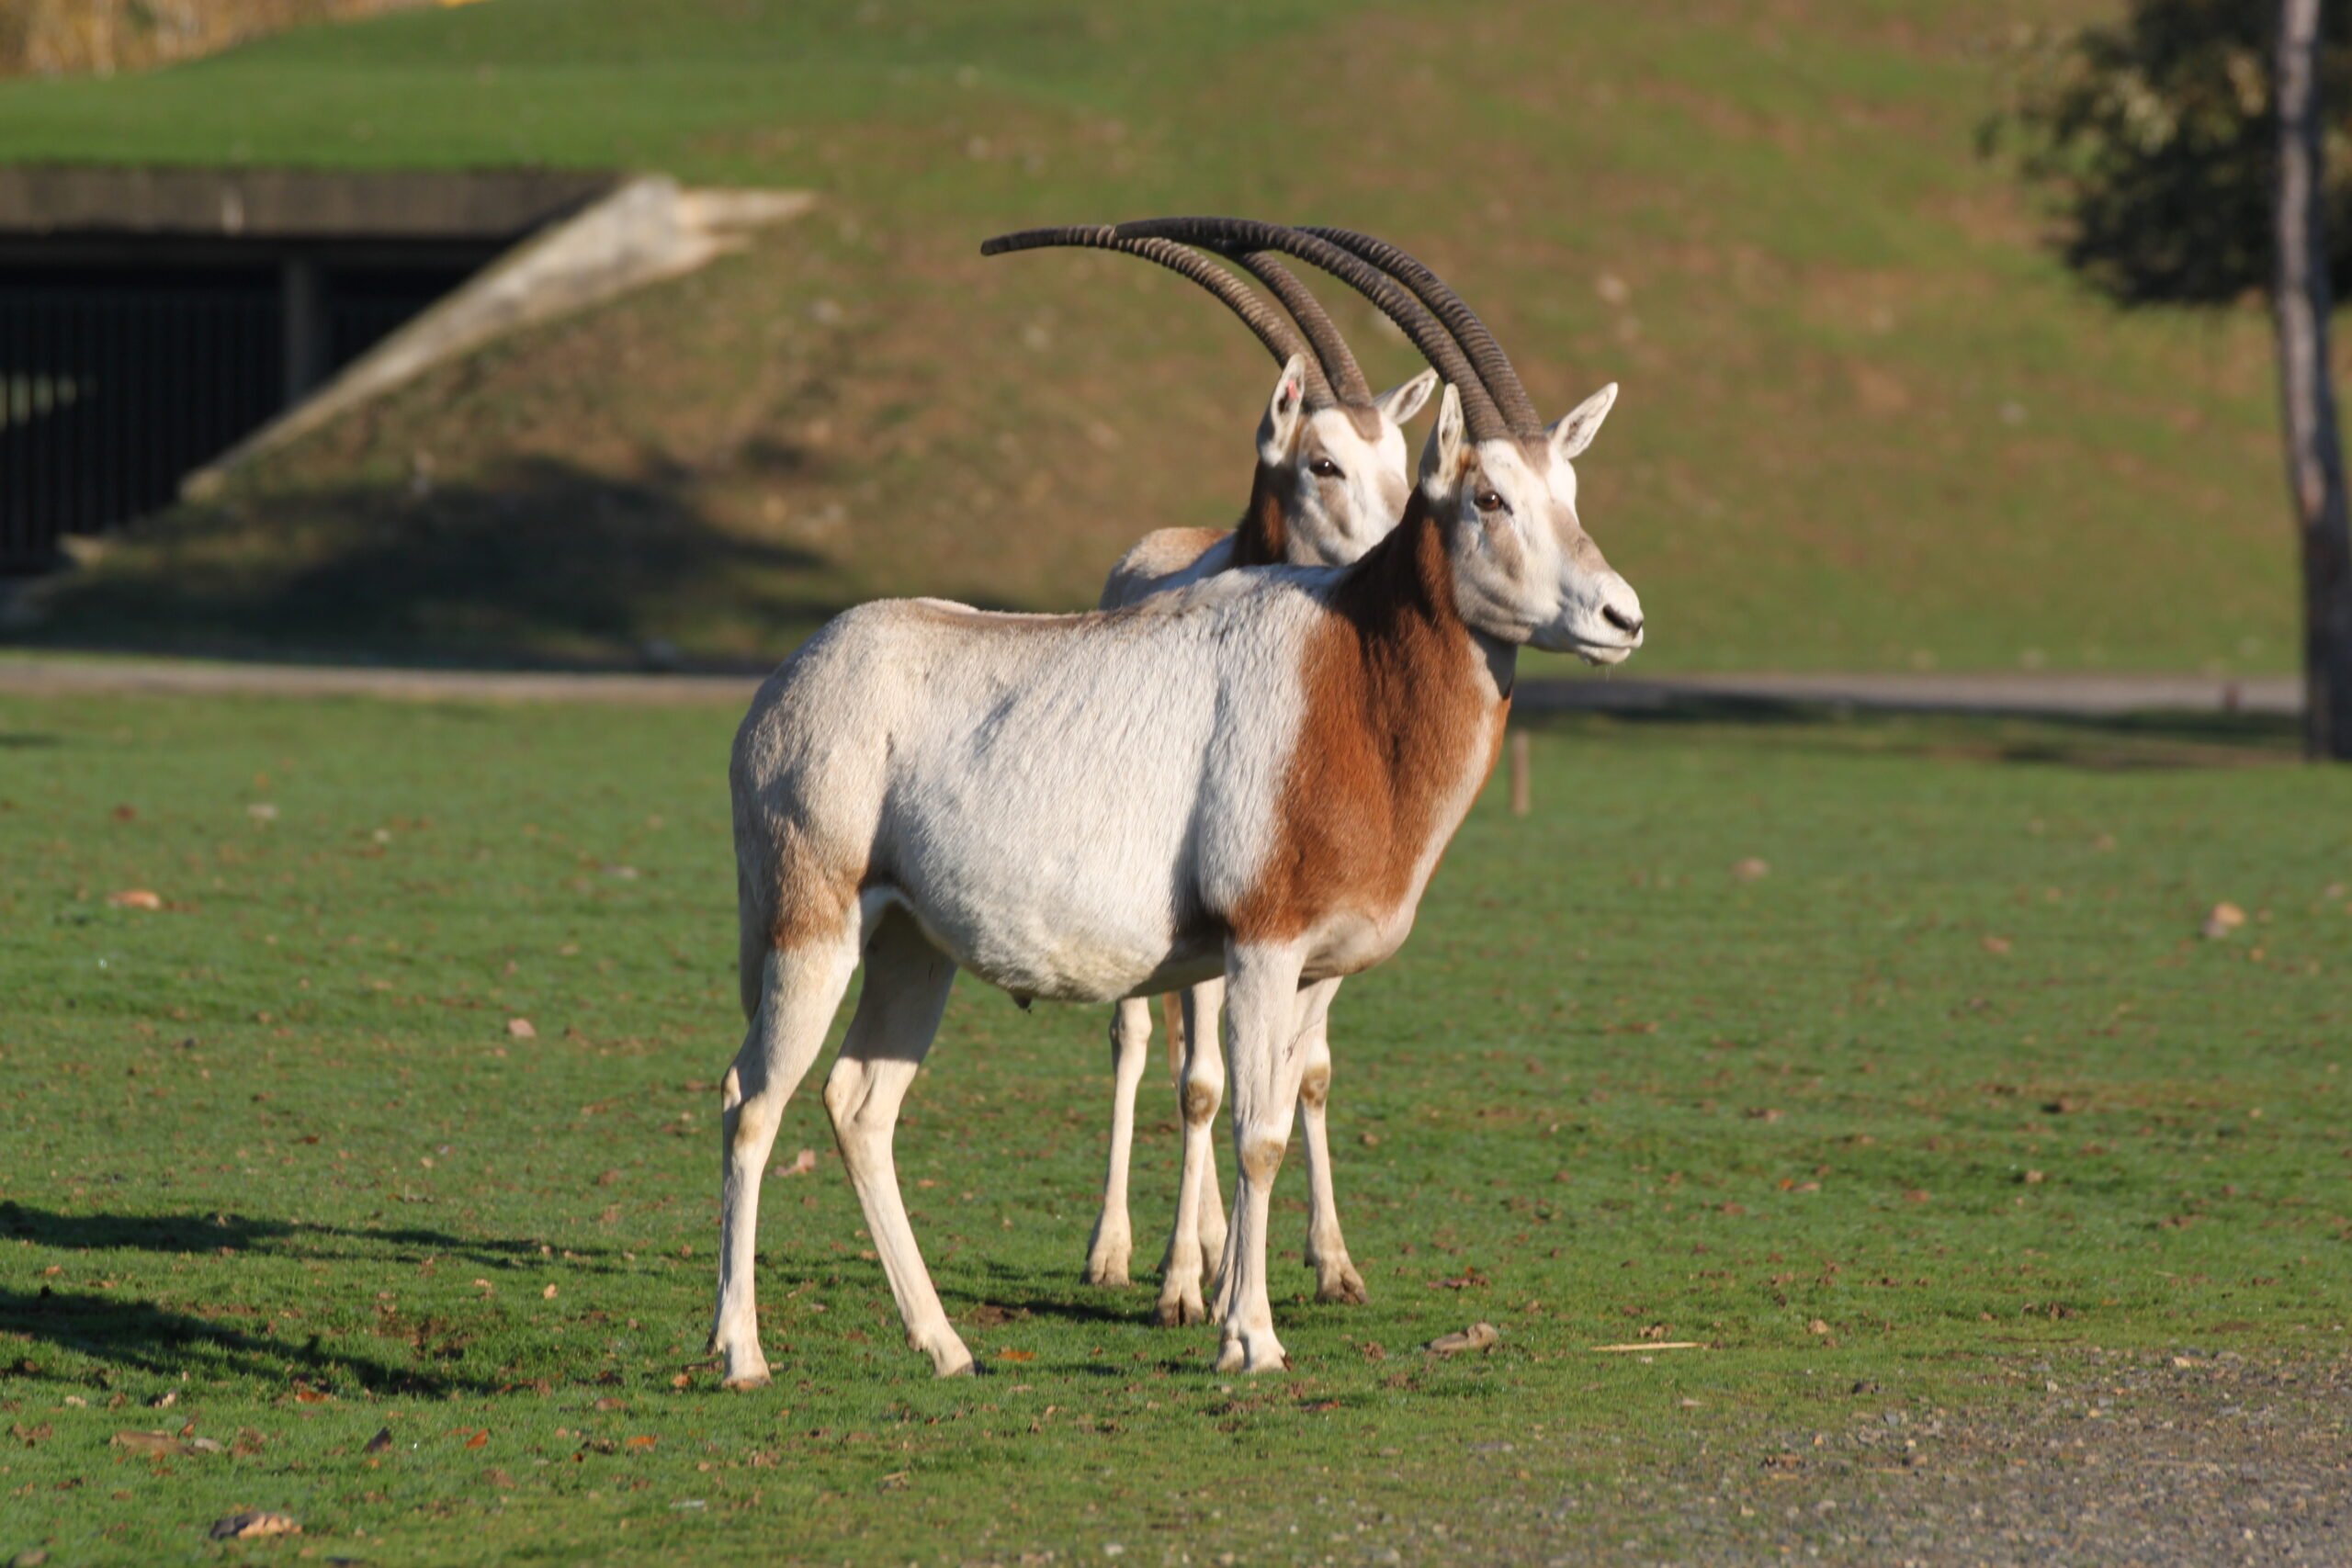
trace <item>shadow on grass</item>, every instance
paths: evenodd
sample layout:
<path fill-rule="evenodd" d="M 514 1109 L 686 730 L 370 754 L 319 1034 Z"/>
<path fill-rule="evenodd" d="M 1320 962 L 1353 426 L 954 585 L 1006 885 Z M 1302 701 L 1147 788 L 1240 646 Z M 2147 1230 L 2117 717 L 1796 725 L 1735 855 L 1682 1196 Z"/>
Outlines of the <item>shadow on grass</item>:
<path fill-rule="evenodd" d="M 683 625 L 718 621 L 775 631 L 766 645 L 780 648 L 846 606 L 830 562 L 815 552 L 729 530 L 700 506 L 694 473 L 667 465 L 627 479 L 536 456 L 514 460 L 472 483 L 371 482 L 183 506 L 126 532 L 93 569 L 58 581 L 42 595 L 45 620 L 27 639 L 50 647 L 200 652 L 223 657 L 399 658 L 407 660 L 642 668 L 650 647 Z"/>
<path fill-rule="evenodd" d="M 296 1377 L 315 1386 L 424 1396 L 499 1393 L 508 1383 L 409 1365 L 400 1365 L 325 1345 L 316 1334 L 299 1340 L 259 1335 L 113 1292 L 60 1292 L 44 1285 L 33 1292 L 0 1289 L 0 1337 L 41 1343 L 124 1368 L 174 1377 L 184 1371 L 212 1377 L 243 1377 L 277 1383 Z M 0 1371 L 40 1375 L 37 1367 L 16 1361 Z"/>
<path fill-rule="evenodd" d="M 461 1236 L 421 1227 L 345 1227 L 224 1213 L 161 1215 L 67 1214 L 0 1201 L 0 1236 L 63 1250 L 113 1251 L 126 1250 L 197 1255 L 252 1251 L 308 1260 L 379 1257 L 401 1251 L 459 1259 L 477 1265 L 537 1263 L 544 1258 L 541 1241 Z M 616 1270 L 610 1247 L 563 1247 L 568 1266 L 602 1273 Z M 338 1250 L 310 1244 L 322 1240 L 351 1244 Z"/>
<path fill-rule="evenodd" d="M 1563 732 L 1673 732 L 1710 727 L 1770 734 L 1777 742 L 1841 755 L 1884 754 L 2115 772 L 2261 765 L 2301 761 L 2301 720 L 2287 715 L 2165 710 L 2113 715 L 2064 715 L 1896 709 L 1746 697 L 1677 695 L 1655 706 L 1592 709 L 1560 708 L 1513 716 L 1514 724 Z"/>

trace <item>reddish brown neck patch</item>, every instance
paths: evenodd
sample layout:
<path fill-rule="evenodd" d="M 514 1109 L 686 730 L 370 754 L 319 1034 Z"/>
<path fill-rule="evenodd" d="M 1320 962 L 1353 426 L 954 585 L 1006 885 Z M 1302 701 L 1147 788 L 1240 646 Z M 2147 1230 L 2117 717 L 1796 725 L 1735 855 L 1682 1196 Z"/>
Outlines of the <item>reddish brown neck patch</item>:
<path fill-rule="evenodd" d="M 1385 919 L 1412 897 L 1414 875 L 1434 840 L 1455 825 L 1442 819 L 1473 768 L 1481 781 L 1495 766 L 1510 699 L 1492 703 L 1482 687 L 1479 655 L 1455 607 L 1451 567 L 1440 528 L 1417 487 L 1398 527 L 1343 576 L 1306 650 L 1304 723 L 1279 800 L 1272 848 L 1258 884 L 1231 913 L 1232 933 L 1241 942 L 1290 941 L 1338 911 Z"/>
<path fill-rule="evenodd" d="M 1287 529 L 1282 493 L 1283 470 L 1271 467 L 1261 460 L 1256 466 L 1248 508 L 1236 530 L 1233 566 L 1244 568 L 1284 563 L 1286 558 Z"/>

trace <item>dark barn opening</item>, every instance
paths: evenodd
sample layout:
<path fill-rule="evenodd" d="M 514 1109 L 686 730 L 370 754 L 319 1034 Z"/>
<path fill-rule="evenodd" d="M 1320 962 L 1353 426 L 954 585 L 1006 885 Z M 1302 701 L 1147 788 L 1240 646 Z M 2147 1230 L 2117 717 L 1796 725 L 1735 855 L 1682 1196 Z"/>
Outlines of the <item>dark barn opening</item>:
<path fill-rule="evenodd" d="M 339 175 L 305 173 L 0 168 L 0 573 L 32 573 L 56 565 L 64 536 L 96 533 L 169 503 L 184 476 L 260 428 L 532 231 L 586 205 L 611 186 L 605 176 L 531 172 Z"/>

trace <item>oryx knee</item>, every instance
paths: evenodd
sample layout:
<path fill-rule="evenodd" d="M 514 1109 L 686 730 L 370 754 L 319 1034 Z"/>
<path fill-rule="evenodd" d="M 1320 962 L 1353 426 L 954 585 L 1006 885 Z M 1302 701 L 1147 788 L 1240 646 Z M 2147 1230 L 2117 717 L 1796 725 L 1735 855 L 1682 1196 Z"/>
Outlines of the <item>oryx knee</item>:
<path fill-rule="evenodd" d="M 1183 1085 L 1182 1108 L 1186 1122 L 1195 1126 L 1204 1125 L 1215 1118 L 1221 1105 L 1223 1086 L 1220 1079 L 1205 1076 L 1188 1077 Z"/>
<path fill-rule="evenodd" d="M 1242 1129 L 1238 1139 L 1238 1158 L 1242 1174 L 1255 1183 L 1270 1183 L 1278 1170 L 1286 1151 L 1287 1125 L 1277 1125 L 1251 1126 Z"/>
<path fill-rule="evenodd" d="M 822 1100 L 836 1135 L 845 1139 L 860 1131 L 858 1118 L 866 1101 L 866 1075 L 861 1066 L 845 1056 L 838 1060 L 823 1085 Z"/>
<path fill-rule="evenodd" d="M 1300 1099 L 1305 1105 L 1315 1111 L 1322 1110 L 1328 1099 L 1331 1069 L 1328 1062 L 1311 1063 L 1306 1069 L 1301 1079 Z"/>

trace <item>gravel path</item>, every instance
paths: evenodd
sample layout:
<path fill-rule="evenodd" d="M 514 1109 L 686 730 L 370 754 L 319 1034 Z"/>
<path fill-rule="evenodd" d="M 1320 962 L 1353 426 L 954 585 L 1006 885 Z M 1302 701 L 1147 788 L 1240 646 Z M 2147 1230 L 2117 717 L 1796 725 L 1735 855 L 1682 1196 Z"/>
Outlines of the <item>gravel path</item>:
<path fill-rule="evenodd" d="M 1555 1498 L 1522 1497 L 1483 1530 L 1510 1560 L 1532 1562 L 1734 1563 L 1784 1561 L 1896 1568 L 1909 1564 L 2115 1564 L 2142 1568 L 2352 1563 L 2352 1361 L 2256 1363 L 2238 1357 L 2076 1350 L 2013 1365 L 1996 1376 L 2006 1389 L 1953 1412 L 1871 1383 L 1857 1385 L 1844 1426 L 1781 1433 L 1769 1445 L 1726 1444 L 1705 1469 L 1654 1477 L 1626 1461 L 1616 1477 Z M 1443 1561 L 1444 1540 L 1406 1539 L 1392 1543 L 1398 1562 Z"/>
<path fill-rule="evenodd" d="M 2292 714 L 2301 710 L 2301 683 L 2296 678 L 2269 676 L 2232 681 L 2199 676 L 2018 672 L 1996 674 L 1860 673 L 1698 675 L 1653 679 L 1604 676 L 1531 679 L 1521 682 L 1517 701 L 1521 712 L 1656 710 L 1693 701 L 1822 704 L 1875 710 L 2100 716 L 2154 710 Z M 409 701 L 579 702 L 629 704 L 744 703 L 758 684 L 759 675 L 471 671 L 0 654 L 0 694 L 24 695 L 116 693 L 167 694 L 361 695 Z"/>

